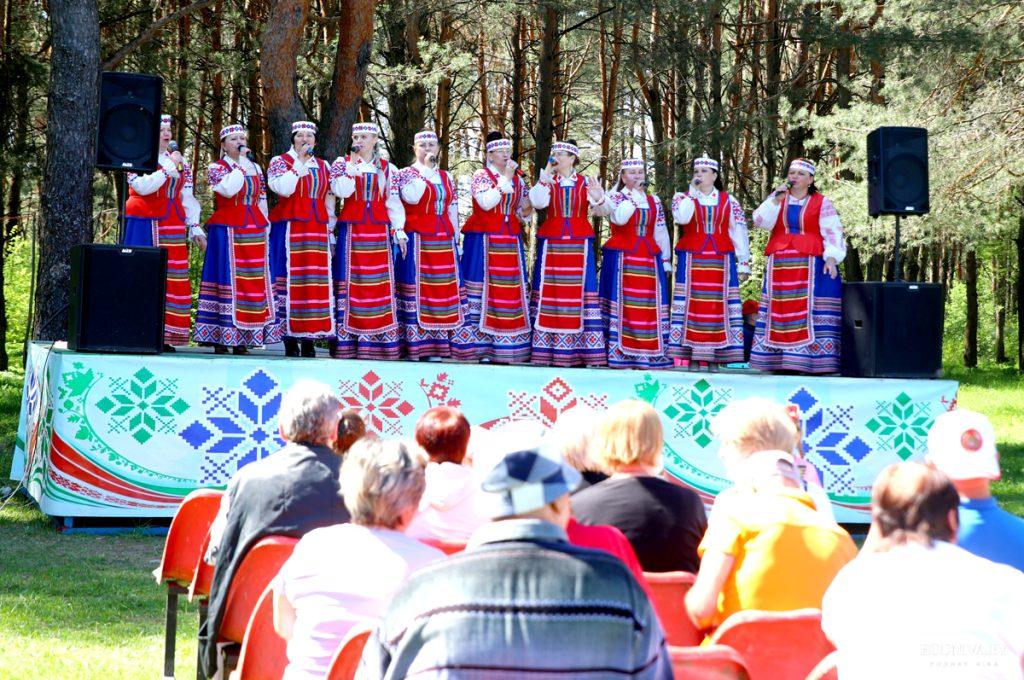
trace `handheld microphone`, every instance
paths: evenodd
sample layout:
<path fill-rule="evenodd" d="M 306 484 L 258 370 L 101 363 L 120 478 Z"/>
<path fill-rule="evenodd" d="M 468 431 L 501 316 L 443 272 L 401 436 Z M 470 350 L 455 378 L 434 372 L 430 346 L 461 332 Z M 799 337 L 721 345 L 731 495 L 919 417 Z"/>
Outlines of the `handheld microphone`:
<path fill-rule="evenodd" d="M 696 178 L 692 180 L 691 184 L 696 187 L 700 185 L 700 180 Z"/>
<path fill-rule="evenodd" d="M 430 165 L 434 165 L 436 161 L 436 156 L 433 154 L 428 154 L 426 157 L 427 163 Z"/>
<path fill-rule="evenodd" d="M 351 154 L 358 154 L 361 150 L 361 146 L 357 144 L 353 144 L 350 149 Z"/>
<path fill-rule="evenodd" d="M 784 190 L 778 190 L 773 193 L 773 196 L 779 196 L 787 191 L 792 189 L 795 183 L 791 180 L 787 180 L 785 183 L 787 188 Z"/>
<path fill-rule="evenodd" d="M 167 151 L 170 153 L 174 153 L 179 151 L 179 146 L 175 140 L 171 140 L 167 146 Z M 183 163 L 179 162 L 176 164 L 176 168 L 180 173 L 183 169 Z"/>
<path fill-rule="evenodd" d="M 553 156 L 549 156 L 548 159 L 548 164 L 551 165 L 555 164 L 555 159 Z"/>
<path fill-rule="evenodd" d="M 238 151 L 240 155 L 244 155 L 249 161 L 253 162 L 253 157 L 250 149 L 243 143 L 238 146 Z"/>

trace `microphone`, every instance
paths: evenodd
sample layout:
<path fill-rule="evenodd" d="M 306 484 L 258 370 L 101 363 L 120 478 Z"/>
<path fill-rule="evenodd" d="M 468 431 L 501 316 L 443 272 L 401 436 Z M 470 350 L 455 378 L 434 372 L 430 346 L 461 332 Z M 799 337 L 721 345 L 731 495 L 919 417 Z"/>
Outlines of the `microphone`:
<path fill-rule="evenodd" d="M 428 165 L 434 165 L 436 161 L 436 155 L 432 154 L 427 154 L 426 158 Z"/>
<path fill-rule="evenodd" d="M 794 185 L 793 181 L 787 179 L 786 184 L 786 190 L 777 190 L 772 194 L 776 197 L 782 195 L 786 191 L 792 189 Z"/>
<path fill-rule="evenodd" d="M 167 146 L 167 151 L 170 153 L 174 153 L 179 151 L 179 146 L 175 140 L 171 140 Z M 183 163 L 179 162 L 176 164 L 176 168 L 180 173 L 183 169 Z"/>
<path fill-rule="evenodd" d="M 251 151 L 247 145 L 243 143 L 238 146 L 238 151 L 240 155 L 244 155 L 250 162 L 253 162 L 253 157 Z"/>

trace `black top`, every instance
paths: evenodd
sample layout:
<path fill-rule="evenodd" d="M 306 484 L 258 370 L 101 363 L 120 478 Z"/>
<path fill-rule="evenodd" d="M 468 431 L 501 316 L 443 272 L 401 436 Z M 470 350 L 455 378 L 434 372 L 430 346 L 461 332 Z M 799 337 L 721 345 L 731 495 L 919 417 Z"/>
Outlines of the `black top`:
<path fill-rule="evenodd" d="M 612 525 L 621 530 L 630 541 L 645 572 L 686 571 L 696 573 L 699 566 L 697 548 L 707 528 L 707 519 L 703 504 L 698 494 L 692 490 L 653 476 L 610 478 L 573 495 L 571 500 L 574 515 L 581 523 L 591 525 Z"/>

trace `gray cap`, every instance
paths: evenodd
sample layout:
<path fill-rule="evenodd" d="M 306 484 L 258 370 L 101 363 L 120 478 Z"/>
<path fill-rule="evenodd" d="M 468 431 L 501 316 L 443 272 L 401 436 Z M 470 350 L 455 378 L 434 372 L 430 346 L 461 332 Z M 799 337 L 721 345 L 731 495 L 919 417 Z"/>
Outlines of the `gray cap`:
<path fill-rule="evenodd" d="M 493 495 L 489 513 L 495 518 L 522 514 L 538 509 L 575 490 L 581 482 L 581 474 L 566 463 L 552 441 L 547 441 L 542 436 L 528 441 L 520 441 L 511 445 L 511 449 L 504 452 L 496 466 L 483 478 L 481 489 Z"/>

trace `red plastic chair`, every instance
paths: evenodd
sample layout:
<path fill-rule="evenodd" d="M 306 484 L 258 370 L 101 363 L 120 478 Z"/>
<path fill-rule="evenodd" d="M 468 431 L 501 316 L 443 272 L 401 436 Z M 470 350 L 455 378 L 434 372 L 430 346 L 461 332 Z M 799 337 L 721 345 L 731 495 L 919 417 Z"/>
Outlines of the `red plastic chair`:
<path fill-rule="evenodd" d="M 819 662 L 808 675 L 806 680 L 838 680 L 839 676 L 837 662 L 838 652 L 832 652 Z"/>
<path fill-rule="evenodd" d="M 703 637 L 691 620 L 686 610 L 685 603 L 686 594 L 695 582 L 695 573 L 678 571 L 661 573 L 649 572 L 644 573 L 652 594 L 652 603 L 661 623 L 668 645 L 683 647 L 699 645 Z"/>
<path fill-rule="evenodd" d="M 197 560 L 201 558 L 203 547 L 211 525 L 219 510 L 223 491 L 209 489 L 199 489 L 188 494 L 179 506 L 168 530 L 160 565 L 152 572 L 158 584 L 167 585 L 165 623 L 164 664 L 164 677 L 173 677 L 174 671 L 178 596 L 185 593 L 195 578 Z"/>
<path fill-rule="evenodd" d="M 745 662 L 738 652 L 730 647 L 722 645 L 707 645 L 699 647 L 670 647 L 669 651 L 675 678 L 690 680 L 746 680 L 750 677 Z"/>
<path fill-rule="evenodd" d="M 292 553 L 297 542 L 297 538 L 281 536 L 267 536 L 251 547 L 231 580 L 224 604 L 224 612 L 217 635 L 218 642 L 242 643 L 251 617 L 263 593 Z M 233 666 L 230 653 L 223 667 Z"/>
<path fill-rule="evenodd" d="M 235 670 L 230 675 L 230 680 L 279 680 L 283 675 L 288 662 L 286 641 L 277 634 L 273 621 L 273 589 L 268 586 L 261 596 L 247 626 Z"/>
<path fill-rule="evenodd" d="M 713 633 L 710 643 L 729 646 L 738 651 L 745 661 L 752 680 L 803 680 L 822 659 L 835 650 L 834 646 L 828 641 L 821 629 L 821 610 L 809 608 L 782 612 L 756 611 L 740 611 L 731 616 Z"/>
<path fill-rule="evenodd" d="M 447 555 L 455 554 L 465 550 L 467 543 L 450 542 L 431 537 L 424 537 L 417 539 L 421 542 L 442 551 Z"/>
<path fill-rule="evenodd" d="M 364 647 L 373 631 L 373 625 L 356 625 L 349 632 L 332 659 L 331 664 L 326 680 L 353 680 L 361 658 Z"/>

